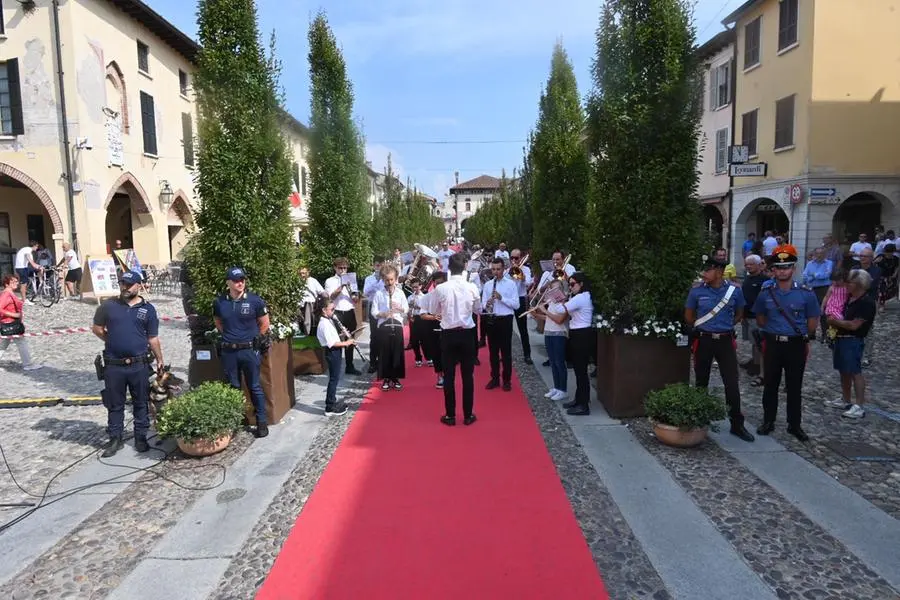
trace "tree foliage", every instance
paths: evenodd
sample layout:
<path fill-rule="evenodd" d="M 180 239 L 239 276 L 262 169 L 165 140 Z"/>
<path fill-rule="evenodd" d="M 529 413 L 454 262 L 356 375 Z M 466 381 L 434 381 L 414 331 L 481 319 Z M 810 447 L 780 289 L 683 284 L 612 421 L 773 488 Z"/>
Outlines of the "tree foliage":
<path fill-rule="evenodd" d="M 538 256 L 549 257 L 555 249 L 562 248 L 580 254 L 582 246 L 581 234 L 585 220 L 591 174 L 587 148 L 584 137 L 585 119 L 579 96 L 573 67 L 562 45 L 557 43 L 553 51 L 550 74 L 545 90 L 540 99 L 539 116 L 533 138 L 531 157 L 533 196 L 534 249 Z"/>
<path fill-rule="evenodd" d="M 589 103 L 589 140 L 594 161 L 594 184 L 587 231 L 592 252 L 586 268 L 596 283 L 594 297 L 601 313 L 608 318 L 620 312 L 620 326 L 655 318 L 681 320 L 684 294 L 695 276 L 700 252 L 697 193 L 698 177 L 696 166 L 701 105 L 695 91 L 698 85 L 698 63 L 693 50 L 695 34 L 686 0 L 606 0 L 597 37 L 597 55 L 593 70 L 594 88 Z"/>
<path fill-rule="evenodd" d="M 200 230 L 192 241 L 187 259 L 195 293 L 195 309 L 202 315 L 210 316 L 215 295 L 224 291 L 226 269 L 236 265 L 245 269 L 252 289 L 267 301 L 274 321 L 289 323 L 295 317 L 299 295 L 295 280 L 284 275 L 295 272 L 296 256 L 289 210 L 292 157 L 280 129 L 281 99 L 277 90 L 280 67 L 274 57 L 274 42 L 268 60 L 259 42 L 255 8 L 253 0 L 201 0 L 198 9 L 199 40 L 202 48 L 194 81 L 198 105 L 198 173 L 195 187 L 201 201 L 196 221 Z"/>
<path fill-rule="evenodd" d="M 402 186 L 392 167 L 392 159 L 389 154 L 384 176 L 384 195 L 380 200 L 371 225 L 372 246 L 375 254 L 386 258 L 392 256 L 394 248 L 399 248 L 403 251 L 412 251 L 415 243 L 434 245 L 446 237 L 443 224 L 440 218 L 433 216 L 430 200 L 407 181 L 406 187 Z"/>
<path fill-rule="evenodd" d="M 309 162 L 311 183 L 309 211 L 309 227 L 306 234 L 304 256 L 312 273 L 317 276 L 330 274 L 333 258 L 340 256 L 348 257 L 352 270 L 369 265 L 371 260 L 370 234 L 371 216 L 367 200 L 368 184 L 363 141 L 353 120 L 353 98 L 352 85 L 347 76 L 346 65 L 324 13 L 319 13 L 311 24 L 308 35 L 311 88 L 311 134 Z"/>

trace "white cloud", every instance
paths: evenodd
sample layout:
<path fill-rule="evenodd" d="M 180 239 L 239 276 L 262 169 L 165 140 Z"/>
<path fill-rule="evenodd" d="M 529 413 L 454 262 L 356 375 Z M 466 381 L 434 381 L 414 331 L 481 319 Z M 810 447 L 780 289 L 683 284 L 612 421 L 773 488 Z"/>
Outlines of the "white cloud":
<path fill-rule="evenodd" d="M 533 52 L 546 56 L 556 39 L 562 38 L 564 43 L 594 38 L 596 26 L 599 21 L 599 4 L 594 0 L 569 0 L 563 3 L 556 3 L 545 0 L 520 0 L 513 6 L 506 0 L 446 0 L 441 4 L 419 0 L 390 0 L 379 6 L 379 15 L 367 14 L 335 27 L 335 33 L 347 53 L 364 60 L 386 52 L 416 56 L 471 56 L 527 54 Z"/>
<path fill-rule="evenodd" d="M 402 164 L 402 158 L 397 152 L 392 149 L 380 144 L 367 144 L 365 150 L 366 160 L 370 162 L 373 169 L 382 174 L 386 168 L 388 160 L 390 154 L 392 169 L 400 180 L 405 182 L 406 172 Z"/>

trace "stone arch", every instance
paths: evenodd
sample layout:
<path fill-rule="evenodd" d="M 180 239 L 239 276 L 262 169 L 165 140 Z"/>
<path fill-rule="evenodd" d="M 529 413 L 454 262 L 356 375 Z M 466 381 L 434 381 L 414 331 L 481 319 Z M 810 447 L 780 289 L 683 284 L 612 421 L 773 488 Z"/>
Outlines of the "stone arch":
<path fill-rule="evenodd" d="M 152 213 L 152 205 L 143 187 L 138 181 L 129 171 L 121 175 L 112 186 L 106 198 L 103 209 L 107 209 L 114 196 L 123 188 L 130 198 L 138 214 L 148 214 Z"/>
<path fill-rule="evenodd" d="M 63 234 L 64 230 L 62 220 L 52 200 L 47 192 L 35 181 L 24 173 L 5 163 L 0 162 L 0 173 L 14 179 L 24 185 L 36 195 L 47 212 L 53 225 L 54 234 Z"/>
<path fill-rule="evenodd" d="M 867 189 L 862 189 L 849 195 L 836 207 L 832 216 L 832 234 L 839 243 L 843 243 L 848 235 L 851 241 L 855 241 L 859 234 L 866 233 L 874 248 L 874 235 L 876 227 L 887 225 L 884 229 L 891 229 L 897 214 L 896 206 L 889 197 L 880 192 Z"/>
<path fill-rule="evenodd" d="M 120 68 L 115 61 L 111 61 L 106 68 L 106 79 L 110 80 L 113 86 L 120 94 L 120 104 L 119 109 L 122 131 L 125 135 L 129 133 L 128 99 L 124 77 Z"/>
<path fill-rule="evenodd" d="M 191 226 L 194 222 L 193 212 L 188 198 L 185 192 L 181 188 L 175 192 L 170 210 L 173 210 L 178 216 L 185 226 Z"/>

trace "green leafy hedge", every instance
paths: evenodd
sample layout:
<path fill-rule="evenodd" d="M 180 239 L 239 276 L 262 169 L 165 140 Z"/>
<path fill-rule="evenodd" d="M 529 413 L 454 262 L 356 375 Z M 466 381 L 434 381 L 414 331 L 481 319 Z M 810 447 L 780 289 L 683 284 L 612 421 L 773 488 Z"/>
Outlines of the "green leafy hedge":
<path fill-rule="evenodd" d="M 707 389 L 695 387 L 685 383 L 679 383 L 667 386 L 660 390 L 655 390 L 648 393 L 645 403 L 645 407 L 648 418 L 659 423 L 670 425 L 685 430 L 708 427 L 716 429 L 714 423 L 725 418 L 726 414 L 723 401 L 719 398 L 709 393 Z"/>
<path fill-rule="evenodd" d="M 168 401 L 161 410 L 157 418 L 157 431 L 161 437 L 172 437 L 189 442 L 200 440 L 213 441 L 221 436 L 233 433 L 242 423 L 244 418 L 244 393 L 222 382 L 206 382 L 199 387 Z"/>

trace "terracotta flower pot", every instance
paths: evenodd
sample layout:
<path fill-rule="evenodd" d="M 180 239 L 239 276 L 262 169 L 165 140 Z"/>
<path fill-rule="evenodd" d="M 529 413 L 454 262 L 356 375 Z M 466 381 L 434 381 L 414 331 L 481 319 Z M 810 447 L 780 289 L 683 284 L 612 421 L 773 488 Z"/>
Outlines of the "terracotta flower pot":
<path fill-rule="evenodd" d="M 209 456 L 217 453 L 223 450 L 229 445 L 232 438 L 232 434 L 226 434 L 212 441 L 204 440 L 186 441 L 180 438 L 176 440 L 179 448 L 184 454 L 197 457 Z"/>
<path fill-rule="evenodd" d="M 703 442 L 707 436 L 707 427 L 687 430 L 683 430 L 677 427 L 652 421 L 656 437 L 663 443 L 670 446 L 682 448 L 688 448 L 696 446 Z"/>

